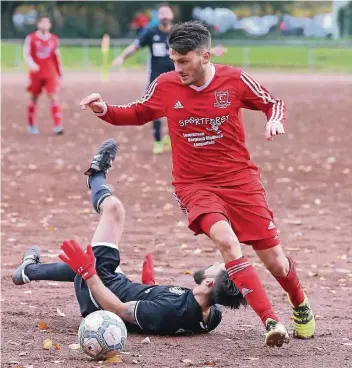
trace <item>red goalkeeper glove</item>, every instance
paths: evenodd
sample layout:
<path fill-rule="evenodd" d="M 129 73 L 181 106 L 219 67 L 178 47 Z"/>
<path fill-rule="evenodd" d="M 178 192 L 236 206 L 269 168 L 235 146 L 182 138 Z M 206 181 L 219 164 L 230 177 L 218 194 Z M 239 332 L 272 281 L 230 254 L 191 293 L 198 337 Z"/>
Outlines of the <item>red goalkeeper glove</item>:
<path fill-rule="evenodd" d="M 88 245 L 86 252 L 73 240 L 68 241 L 64 241 L 61 247 L 65 254 L 60 254 L 59 258 L 68 265 L 68 266 L 85 280 L 87 280 L 91 277 L 96 274 L 95 265 L 95 256 L 92 249 L 92 245 Z"/>

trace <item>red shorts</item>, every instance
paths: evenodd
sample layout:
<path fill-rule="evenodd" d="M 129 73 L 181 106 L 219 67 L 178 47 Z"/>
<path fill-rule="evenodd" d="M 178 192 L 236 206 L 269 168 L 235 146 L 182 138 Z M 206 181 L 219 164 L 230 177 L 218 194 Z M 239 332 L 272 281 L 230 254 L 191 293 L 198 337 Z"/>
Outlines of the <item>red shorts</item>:
<path fill-rule="evenodd" d="M 27 91 L 33 95 L 33 96 L 37 96 L 41 93 L 43 88 L 45 88 L 47 93 L 50 94 L 54 94 L 58 92 L 59 88 L 59 80 L 57 75 L 52 76 L 48 77 L 42 77 L 30 74 L 29 77 L 29 84 L 27 87 Z"/>
<path fill-rule="evenodd" d="M 177 187 L 175 195 L 183 212 L 188 214 L 189 227 L 196 235 L 206 232 L 215 223 L 220 219 L 216 215 L 211 225 L 212 217 L 208 215 L 204 221 L 204 215 L 208 214 L 216 213 L 224 215 L 229 222 L 240 242 L 247 244 L 252 245 L 254 249 L 259 250 L 271 248 L 279 244 L 279 240 L 274 220 L 272 211 L 269 209 L 264 188 L 258 179 L 249 183 L 231 187 L 214 187 L 207 185 L 199 184 Z M 208 223 L 208 229 L 200 226 L 200 224 Z"/>

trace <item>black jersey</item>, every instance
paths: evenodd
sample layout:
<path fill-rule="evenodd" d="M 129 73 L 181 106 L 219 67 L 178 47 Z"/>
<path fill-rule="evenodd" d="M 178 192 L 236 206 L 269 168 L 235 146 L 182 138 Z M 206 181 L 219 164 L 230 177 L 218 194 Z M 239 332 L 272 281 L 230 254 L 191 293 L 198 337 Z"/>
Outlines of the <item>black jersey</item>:
<path fill-rule="evenodd" d="M 120 256 L 118 250 L 107 246 L 94 246 L 93 248 L 96 259 L 96 266 L 97 272 L 103 283 L 108 288 L 124 303 L 133 301 L 137 301 L 134 312 L 136 324 L 125 323 L 129 331 L 142 332 L 151 334 L 170 335 L 185 333 L 192 333 L 197 334 L 211 331 L 217 327 L 221 321 L 222 317 L 221 307 L 212 305 L 209 316 L 204 322 L 201 308 L 194 296 L 192 290 L 176 286 L 155 285 L 150 286 L 132 282 L 122 273 L 114 272 L 120 263 Z M 95 301 L 86 284 L 80 276 L 76 276 L 75 281 L 76 296 L 80 305 L 81 313 L 84 317 L 96 310 L 100 309 L 99 304 Z"/>
<path fill-rule="evenodd" d="M 148 47 L 150 51 L 150 59 L 149 64 L 150 72 L 152 79 L 154 79 L 161 74 L 167 72 L 174 70 L 174 66 L 169 56 L 169 49 L 167 41 L 168 39 L 168 32 L 164 32 L 160 30 L 158 26 L 146 30 L 134 43 L 137 48 Z"/>

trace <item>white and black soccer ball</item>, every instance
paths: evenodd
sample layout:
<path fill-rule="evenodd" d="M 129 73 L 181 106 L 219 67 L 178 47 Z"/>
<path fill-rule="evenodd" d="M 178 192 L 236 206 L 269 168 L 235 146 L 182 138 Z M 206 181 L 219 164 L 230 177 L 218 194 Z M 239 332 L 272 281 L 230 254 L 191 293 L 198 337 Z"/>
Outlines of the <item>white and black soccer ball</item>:
<path fill-rule="evenodd" d="M 79 343 L 83 351 L 91 357 L 98 360 L 105 360 L 115 355 L 119 352 L 123 350 L 127 339 L 127 330 L 125 325 L 121 318 L 115 314 L 109 311 L 99 310 L 88 315 L 81 323 L 78 332 Z"/>

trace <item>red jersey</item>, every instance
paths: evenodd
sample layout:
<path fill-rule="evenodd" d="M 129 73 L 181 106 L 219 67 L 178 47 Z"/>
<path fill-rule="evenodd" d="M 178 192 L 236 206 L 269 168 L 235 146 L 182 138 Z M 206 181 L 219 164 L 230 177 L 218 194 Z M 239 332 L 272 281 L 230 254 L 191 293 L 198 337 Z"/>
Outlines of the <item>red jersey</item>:
<path fill-rule="evenodd" d="M 61 76 L 62 75 L 59 51 L 59 40 L 57 36 L 51 33 L 44 35 L 37 31 L 28 35 L 25 40 L 24 47 L 24 59 L 29 68 L 36 64 L 41 68 L 37 73 L 29 72 L 41 78 L 49 78 L 55 76 Z"/>
<path fill-rule="evenodd" d="M 183 85 L 178 74 L 174 72 L 164 73 L 152 83 L 142 99 L 126 105 L 106 105 L 103 113 L 96 115 L 105 121 L 114 125 L 141 125 L 164 116 L 168 117 L 168 124 L 172 147 L 174 185 L 185 185 L 193 183 L 206 183 L 218 186 L 232 186 L 247 183 L 259 177 L 259 169 L 250 161 L 250 156 L 245 144 L 245 138 L 241 114 L 241 108 L 263 111 L 270 122 L 274 121 L 285 122 L 285 106 L 282 100 L 275 98 L 253 78 L 240 69 L 228 66 L 214 65 L 211 76 L 205 85 L 201 87 Z"/>

